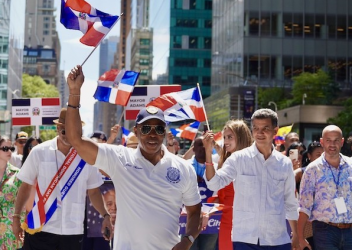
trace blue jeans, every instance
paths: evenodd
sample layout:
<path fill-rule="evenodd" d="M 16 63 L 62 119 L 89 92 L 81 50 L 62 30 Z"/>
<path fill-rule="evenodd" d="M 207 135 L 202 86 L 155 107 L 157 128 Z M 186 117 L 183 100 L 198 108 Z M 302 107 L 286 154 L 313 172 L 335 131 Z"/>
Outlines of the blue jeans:
<path fill-rule="evenodd" d="M 233 242 L 233 249 L 240 250 L 291 250 L 291 245 L 290 243 L 282 245 L 272 246 L 260 246 L 259 243 L 257 245 L 253 244 L 246 243 L 240 242 Z"/>
<path fill-rule="evenodd" d="M 199 235 L 195 240 L 190 249 L 191 250 L 215 250 L 216 248 L 218 236 L 218 234 L 199 234 Z"/>
<path fill-rule="evenodd" d="M 337 227 L 318 221 L 313 221 L 313 237 L 315 249 L 320 250 L 352 250 L 352 228 L 346 229 L 340 229 Z"/>

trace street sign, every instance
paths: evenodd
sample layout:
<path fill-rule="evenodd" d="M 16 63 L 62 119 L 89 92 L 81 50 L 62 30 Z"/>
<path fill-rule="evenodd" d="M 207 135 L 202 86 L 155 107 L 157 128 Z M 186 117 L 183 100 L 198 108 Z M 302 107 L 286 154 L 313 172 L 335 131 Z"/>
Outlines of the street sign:
<path fill-rule="evenodd" d="M 56 130 L 56 125 L 51 125 L 53 126 L 47 125 L 42 125 L 38 127 L 40 128 L 38 129 L 43 130 Z"/>

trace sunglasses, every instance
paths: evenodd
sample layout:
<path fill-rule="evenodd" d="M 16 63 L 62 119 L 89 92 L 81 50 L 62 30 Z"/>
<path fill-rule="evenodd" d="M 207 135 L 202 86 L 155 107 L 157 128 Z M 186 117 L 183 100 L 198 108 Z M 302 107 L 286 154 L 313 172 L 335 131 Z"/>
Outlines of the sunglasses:
<path fill-rule="evenodd" d="M 140 130 L 143 135 L 149 135 L 151 131 L 153 127 L 157 135 L 164 135 L 165 133 L 165 127 L 161 125 L 142 125 L 140 128 Z"/>
<path fill-rule="evenodd" d="M 24 144 L 28 141 L 24 140 L 18 140 L 17 142 L 20 144 Z"/>
<path fill-rule="evenodd" d="M 10 147 L 4 146 L 0 148 L 0 150 L 5 151 L 3 152 L 8 152 L 10 150 L 12 152 L 16 151 L 15 150 L 15 147 Z"/>

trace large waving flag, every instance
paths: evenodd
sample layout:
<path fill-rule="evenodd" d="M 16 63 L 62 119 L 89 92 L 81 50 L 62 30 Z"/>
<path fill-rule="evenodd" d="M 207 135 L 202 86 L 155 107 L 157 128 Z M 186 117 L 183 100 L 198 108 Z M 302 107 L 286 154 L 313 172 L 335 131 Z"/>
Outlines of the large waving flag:
<path fill-rule="evenodd" d="M 121 143 L 122 145 L 126 146 L 129 136 L 130 137 L 134 135 L 134 133 L 123 127 L 121 127 L 122 129 L 122 139 Z"/>
<path fill-rule="evenodd" d="M 84 34 L 80 40 L 80 42 L 86 45 L 91 46 L 97 46 L 100 42 L 108 33 L 112 28 L 117 21 L 119 17 L 102 12 L 90 6 L 91 5 L 82 0 L 61 0 L 61 11 L 60 22 L 68 29 L 80 30 Z"/>
<path fill-rule="evenodd" d="M 98 82 L 98 86 L 94 95 L 94 98 L 98 100 L 98 101 L 107 102 L 123 106 L 126 106 L 132 93 L 139 76 L 138 72 L 113 69 L 106 72 L 99 78 Z"/>
<path fill-rule="evenodd" d="M 190 124 L 183 125 L 180 127 L 176 129 L 175 128 L 171 128 L 170 131 L 175 137 L 178 137 L 188 139 L 193 141 L 197 134 L 200 124 L 200 122 L 196 121 Z"/>
<path fill-rule="evenodd" d="M 193 119 L 201 122 L 205 121 L 204 105 L 198 88 L 192 88 L 187 90 L 165 94 L 159 97 L 147 104 L 147 106 L 155 106 L 159 108 L 164 111 L 165 117 L 166 122 L 172 122 L 190 119 Z"/>
<path fill-rule="evenodd" d="M 279 129 L 275 137 L 275 143 L 276 145 L 280 144 L 284 144 L 285 140 L 285 136 L 289 133 L 290 133 L 293 126 L 293 123 L 292 125 L 279 128 Z"/>

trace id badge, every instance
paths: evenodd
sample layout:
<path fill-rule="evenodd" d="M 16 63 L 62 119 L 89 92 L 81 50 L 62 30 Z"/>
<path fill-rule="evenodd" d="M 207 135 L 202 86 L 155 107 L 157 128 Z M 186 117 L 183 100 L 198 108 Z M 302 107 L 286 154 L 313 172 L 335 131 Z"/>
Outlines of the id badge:
<path fill-rule="evenodd" d="M 343 197 L 337 197 L 339 198 L 335 198 L 334 200 L 337 210 L 338 214 L 342 214 L 347 212 L 347 208 Z"/>

